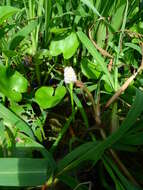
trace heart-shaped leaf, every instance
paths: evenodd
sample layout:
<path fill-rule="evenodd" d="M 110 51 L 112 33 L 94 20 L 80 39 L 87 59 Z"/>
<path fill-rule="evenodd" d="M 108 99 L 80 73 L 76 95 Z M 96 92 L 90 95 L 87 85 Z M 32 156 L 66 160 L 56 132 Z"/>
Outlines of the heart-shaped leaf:
<path fill-rule="evenodd" d="M 50 45 L 50 53 L 52 56 L 56 56 L 62 53 L 63 53 L 63 55 L 64 59 L 68 59 L 72 57 L 75 53 L 79 45 L 79 43 L 76 33 L 72 32 L 69 36 L 64 39 L 57 41 L 52 41 Z"/>
<path fill-rule="evenodd" d="M 66 92 L 66 88 L 64 86 L 60 86 L 55 89 L 52 87 L 48 87 L 44 86 L 42 87 L 41 87 L 36 91 L 35 96 L 36 101 L 39 105 L 40 107 L 44 109 L 51 108 L 57 105 L 62 99 L 65 96 Z"/>
<path fill-rule="evenodd" d="M 1 64 L 0 67 L 0 92 L 2 93 L 10 99 L 10 100 L 17 101 L 17 102 L 21 100 L 22 98 L 22 94 L 20 93 L 23 93 L 27 91 L 28 82 L 27 79 L 22 76 L 19 72 L 15 71 L 13 72 L 10 68 L 10 70 L 5 67 L 5 66 Z"/>

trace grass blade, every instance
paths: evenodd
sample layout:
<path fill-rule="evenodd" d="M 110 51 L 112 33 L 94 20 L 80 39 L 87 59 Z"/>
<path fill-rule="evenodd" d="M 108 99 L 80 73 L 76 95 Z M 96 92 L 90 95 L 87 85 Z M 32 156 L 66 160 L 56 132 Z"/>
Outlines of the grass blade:
<path fill-rule="evenodd" d="M 53 153 L 57 147 L 60 141 L 65 134 L 71 123 L 75 115 L 77 110 L 74 112 L 73 112 L 66 122 L 59 134 L 57 138 L 50 149 L 50 153 L 51 151 Z"/>
<path fill-rule="evenodd" d="M 108 70 L 106 64 L 105 66 L 104 60 L 98 52 L 91 41 L 89 39 L 82 31 L 78 31 L 77 34 L 79 38 L 82 43 L 93 57 L 97 62 L 99 64 L 103 71 L 107 76 L 112 88 L 114 89 L 114 85 L 112 77 Z"/>
<path fill-rule="evenodd" d="M 0 186 L 35 186 L 44 184 L 46 182 L 47 178 L 48 163 L 46 159 L 41 159 L 23 158 L 0 158 Z"/>
<path fill-rule="evenodd" d="M 105 159 L 103 159 L 103 162 L 106 169 L 109 174 L 113 180 L 115 184 L 116 190 L 125 190 L 124 186 L 122 185 L 117 177 L 114 173 L 112 169 L 108 163 L 107 163 Z"/>
<path fill-rule="evenodd" d="M 9 43 L 9 48 L 10 50 L 14 50 L 20 43 L 24 38 L 25 38 L 34 30 L 38 23 L 37 21 L 31 21 L 31 22 L 19 31 L 14 35 Z"/>
<path fill-rule="evenodd" d="M 87 116 L 83 106 L 81 102 L 78 97 L 77 97 L 75 93 L 74 92 L 73 96 L 75 103 L 78 108 L 79 109 L 83 119 L 86 127 L 89 128 L 89 125 Z"/>
<path fill-rule="evenodd" d="M 52 4 L 51 0 L 46 0 L 45 3 L 45 38 L 44 36 L 45 43 L 45 47 L 46 47 L 49 41 L 49 36 L 50 38 L 49 34 L 49 32 L 50 26 L 49 28 L 50 24 L 50 20 L 52 11 Z"/>
<path fill-rule="evenodd" d="M 59 174 L 63 172 L 71 169 L 79 165 L 81 162 L 89 160 L 93 160 L 95 164 L 98 160 L 99 160 L 106 149 L 109 148 L 123 136 L 132 126 L 136 121 L 137 117 L 140 115 L 143 110 L 143 107 L 139 105 L 143 105 L 143 94 L 141 91 L 137 91 L 136 97 L 131 109 L 127 115 L 126 119 L 123 121 L 119 129 L 103 141 L 99 143 L 95 142 L 85 143 L 87 144 L 82 145 L 74 150 L 63 158 L 58 164 L 58 170 Z"/>
<path fill-rule="evenodd" d="M 80 0 L 91 9 L 92 9 L 94 13 L 100 17 L 103 17 L 101 15 L 91 2 L 92 1 L 86 0 Z"/>
<path fill-rule="evenodd" d="M 65 175 L 61 175 L 59 178 L 60 180 L 66 184 L 71 188 L 74 189 L 79 183 L 77 180 L 67 174 L 63 174 Z M 83 187 L 79 187 L 78 190 L 87 190 L 89 189 L 85 186 L 81 186 Z"/>
<path fill-rule="evenodd" d="M 141 190 L 141 188 L 133 184 L 124 177 L 116 165 L 113 161 L 113 159 L 112 161 L 110 157 L 109 159 L 106 155 L 104 158 L 104 164 L 106 162 L 107 163 L 109 167 L 111 167 L 120 180 L 124 186 L 126 190 L 130 189 L 131 190 Z"/>
<path fill-rule="evenodd" d="M 141 49 L 140 46 L 137 45 L 132 43 L 125 43 L 124 45 L 133 49 L 137 51 L 142 55 Z"/>

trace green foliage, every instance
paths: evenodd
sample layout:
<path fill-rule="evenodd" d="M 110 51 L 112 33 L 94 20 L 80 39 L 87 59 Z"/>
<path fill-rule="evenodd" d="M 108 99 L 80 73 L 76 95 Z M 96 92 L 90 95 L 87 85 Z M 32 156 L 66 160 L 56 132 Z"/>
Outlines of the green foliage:
<path fill-rule="evenodd" d="M 1 117 L 9 128 L 11 128 L 12 132 L 14 129 L 15 133 L 17 130 L 23 132 L 27 135 L 31 137 L 32 138 L 34 138 L 33 133 L 31 129 L 22 119 L 17 116 L 3 105 L 1 104 L 0 110 L 1 116 Z"/>
<path fill-rule="evenodd" d="M 22 93 L 26 92 L 27 90 L 28 83 L 27 79 L 23 77 L 20 73 L 16 71 L 12 71 L 12 70 L 8 68 L 8 70 L 4 65 L 0 65 L 0 73 L 1 77 L 0 82 L 0 92 L 1 92 L 10 99 L 14 101 L 21 101 L 22 97 Z"/>
<path fill-rule="evenodd" d="M 82 31 L 78 31 L 80 32 L 77 32 L 79 38 L 83 44 L 88 50 L 91 55 L 93 56 L 96 61 L 100 66 L 102 70 L 102 72 L 104 72 L 105 73 L 107 78 L 109 79 L 105 81 L 112 87 L 113 88 L 114 88 L 113 79 L 106 66 L 104 62 L 104 60 L 101 56 L 96 49 L 93 44 L 88 38 Z"/>
<path fill-rule="evenodd" d="M 0 185 L 3 186 L 34 186 L 41 185 L 46 181 L 47 177 L 48 164 L 47 159 L 41 159 L 23 158 L 1 158 L 0 161 L 1 172 L 0 173 Z"/>
<path fill-rule="evenodd" d="M 92 142 L 84 144 L 74 150 L 67 155 L 60 161 L 59 162 L 58 166 L 59 170 L 59 174 L 63 169 L 65 171 L 73 168 L 79 165 L 81 162 L 89 160 L 93 160 L 94 162 L 94 164 L 100 159 L 106 149 L 109 148 L 125 134 L 132 126 L 136 121 L 137 117 L 140 115 L 143 110 L 143 107 L 139 106 L 143 104 L 143 93 L 139 92 L 137 92 L 136 98 L 134 103 L 126 118 L 121 125 L 119 129 L 103 141 L 99 143 L 95 142 Z"/>
<path fill-rule="evenodd" d="M 40 107 L 44 109 L 49 108 L 51 108 L 55 106 L 62 100 L 66 93 L 66 90 L 64 86 L 61 86 L 57 87 L 54 91 L 54 88 L 50 87 L 42 86 L 44 87 L 41 87 L 37 90 L 35 94 L 35 98 L 37 102 L 40 106 Z"/>
<path fill-rule="evenodd" d="M 50 53 L 52 56 L 56 56 L 62 53 L 63 53 L 63 55 L 64 59 L 68 59 L 72 57 L 75 53 L 78 47 L 79 43 L 77 37 L 75 33 L 71 33 L 69 36 L 62 40 L 56 41 L 52 41 L 50 45 Z"/>
<path fill-rule="evenodd" d="M 88 59 L 83 59 L 83 61 L 81 63 L 81 70 L 84 75 L 89 79 L 97 79 L 99 77 L 102 70 L 102 69 L 99 68 L 98 64 L 90 62 Z"/>
<path fill-rule="evenodd" d="M 19 9 L 14 7 L 8 6 L 0 6 L 0 25 L 2 25 L 4 21 L 11 17 L 11 16 L 15 14 L 19 11 L 21 11 Z"/>
<path fill-rule="evenodd" d="M 10 50 L 14 50 L 20 43 L 24 38 L 25 38 L 34 30 L 38 23 L 36 22 L 38 21 L 31 21 L 31 23 L 30 23 L 23 28 L 14 35 L 13 36 L 10 42 L 9 43 L 9 48 Z"/>
<path fill-rule="evenodd" d="M 12 102 L 10 108 L 12 111 L 26 122 L 32 130 L 37 139 L 41 142 L 46 138 L 45 135 L 43 128 L 44 123 L 46 119 L 46 113 L 43 111 L 39 117 L 35 116 L 34 110 L 33 109 L 31 105 L 32 104 L 28 104 L 22 105 L 21 106 L 14 102 Z"/>
<path fill-rule="evenodd" d="M 138 0 L 117 0 L 113 1 L 107 0 L 79 0 L 75 1 L 27 0 L 20 1 L 0 0 L 0 7 L 0 157 L 0 188 L 17 188 L 21 189 L 40 188 L 45 184 L 47 189 L 58 189 L 59 183 L 67 185 L 61 188 L 85 190 L 89 189 L 92 183 L 92 189 L 141 190 L 142 186 L 143 175 L 141 169 L 143 138 L 142 114 L 143 110 L 143 91 L 142 70 L 138 69 L 141 63 L 142 55 L 141 45 L 143 40 L 142 29 L 143 18 L 142 14 L 143 2 Z M 64 84 L 64 70 L 66 66 L 73 66 L 78 81 L 68 84 Z M 125 83 L 130 76 L 134 79 L 129 84 Z M 115 103 L 111 101 L 117 91 Z M 118 91 L 122 87 L 122 94 Z M 68 77 L 73 77 L 71 72 Z"/>

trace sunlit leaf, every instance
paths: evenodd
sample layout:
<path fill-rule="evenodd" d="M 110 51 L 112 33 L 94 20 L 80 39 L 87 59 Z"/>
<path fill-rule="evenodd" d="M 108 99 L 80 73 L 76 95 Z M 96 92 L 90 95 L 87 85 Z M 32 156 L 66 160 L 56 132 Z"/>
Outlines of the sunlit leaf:
<path fill-rule="evenodd" d="M 63 53 L 63 57 L 66 59 L 68 59 L 72 57 L 75 53 L 79 45 L 79 44 L 76 34 L 72 32 L 71 34 L 64 39 L 57 41 L 52 41 L 50 45 L 50 53 L 52 56 L 56 56 L 61 54 L 62 53 Z"/>
<path fill-rule="evenodd" d="M 8 6 L 0 6 L 0 25 L 6 20 L 13 15 L 19 11 L 20 9 L 14 7 Z"/>
<path fill-rule="evenodd" d="M 51 108 L 55 106 L 62 100 L 66 93 L 66 90 L 64 86 L 59 86 L 55 89 L 52 87 L 48 87 L 45 86 L 41 87 L 36 91 L 35 96 L 36 101 L 39 105 L 40 107 L 44 109 Z"/>
<path fill-rule="evenodd" d="M 20 73 L 16 71 L 12 71 L 11 69 L 7 69 L 6 67 L 1 64 L 0 65 L 0 76 L 1 74 L 0 83 L 0 92 L 1 92 L 11 100 L 19 102 L 22 98 L 22 94 L 20 93 L 23 93 L 27 91 L 28 82 L 26 78 L 23 77 Z"/>

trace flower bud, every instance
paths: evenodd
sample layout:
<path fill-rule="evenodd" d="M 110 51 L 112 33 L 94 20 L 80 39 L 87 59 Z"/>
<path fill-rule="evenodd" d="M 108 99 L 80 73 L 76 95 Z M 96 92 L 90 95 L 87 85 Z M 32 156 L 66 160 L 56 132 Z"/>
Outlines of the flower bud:
<path fill-rule="evenodd" d="M 71 83 L 75 83 L 77 80 L 77 78 L 74 70 L 70 65 L 69 67 L 65 67 L 64 72 L 64 82 L 67 84 Z"/>

